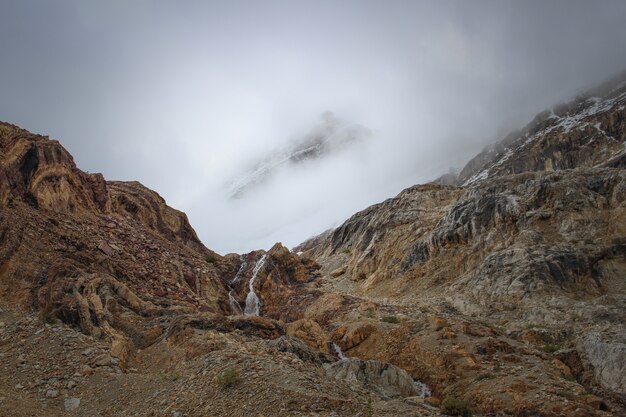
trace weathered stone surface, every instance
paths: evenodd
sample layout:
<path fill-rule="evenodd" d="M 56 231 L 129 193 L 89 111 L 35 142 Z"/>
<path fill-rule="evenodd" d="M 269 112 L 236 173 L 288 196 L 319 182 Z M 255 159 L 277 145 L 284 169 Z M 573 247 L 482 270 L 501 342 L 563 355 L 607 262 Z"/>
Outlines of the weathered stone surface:
<path fill-rule="evenodd" d="M 304 361 L 317 363 L 318 364 L 336 361 L 334 357 L 318 350 L 312 348 L 303 342 L 300 338 L 289 336 L 281 336 L 281 337 L 272 341 L 271 344 L 279 351 L 292 353 Z"/>
<path fill-rule="evenodd" d="M 626 128 L 626 111 L 624 107 L 626 100 L 626 88 L 617 81 L 611 89 L 589 91 L 581 95 L 574 101 L 539 114 L 534 120 L 520 131 L 511 133 L 500 142 L 489 147 L 469 162 L 459 174 L 458 183 L 469 184 L 487 178 L 532 171 L 552 171 L 603 165 L 608 162 L 614 166 L 617 159 L 625 155 L 623 145 Z"/>
<path fill-rule="evenodd" d="M 23 306 L 34 306 L 51 320 L 57 318 L 99 338 L 104 337 L 116 342 L 116 354 L 124 364 L 129 360 L 133 348 L 120 349 L 123 344 L 144 348 L 155 342 L 161 336 L 162 326 L 158 319 L 174 312 L 222 311 L 222 304 L 227 297 L 220 280 L 222 260 L 201 244 L 183 214 L 167 206 L 161 197 L 137 183 L 108 183 L 98 174 L 87 174 L 77 168 L 70 154 L 57 142 L 4 123 L 0 123 L 0 203 L 2 207 L 0 226 L 2 245 L 0 249 L 0 293 L 3 298 Z M 210 254 L 218 261 L 211 265 L 205 260 Z"/>
<path fill-rule="evenodd" d="M 348 350 L 357 346 L 369 337 L 373 333 L 377 330 L 378 327 L 368 322 L 357 322 L 356 323 L 352 323 L 340 327 L 336 329 L 332 336 L 333 340 L 344 350 Z"/>
<path fill-rule="evenodd" d="M 456 181 L 450 176 L 433 183 L 411 187 L 392 198 L 361 211 L 336 228 L 310 240 L 295 248 L 318 261 L 330 289 L 308 308 L 307 316 L 330 328 L 334 340 L 351 355 L 391 362 L 428 381 L 436 391 L 447 391 L 450 379 L 464 381 L 462 390 L 484 409 L 518 409 L 550 415 L 559 407 L 567 413 L 567 403 L 547 407 L 535 402 L 528 392 L 533 371 L 529 354 L 532 349 L 549 353 L 542 360 L 542 368 L 551 374 L 547 386 L 564 379 L 588 390 L 601 390 L 606 397 L 623 398 L 623 339 L 614 335 L 626 334 L 624 306 L 626 295 L 623 279 L 626 273 L 626 176 L 623 162 L 626 155 L 626 85 L 621 81 L 539 116 L 522 131 L 513 133 L 469 162 Z M 489 382 L 492 378 L 505 385 L 506 377 L 485 371 L 488 363 L 499 360 L 524 362 L 515 372 L 522 378 L 505 389 L 510 401 L 494 396 L 484 396 L 480 390 L 505 390 Z M 407 314 L 396 332 L 371 322 L 394 311 Z M 368 312 L 355 312 L 346 301 L 352 296 L 363 297 L 380 306 Z M 425 312 L 434 312 L 441 323 L 416 318 Z M 347 331 L 369 321 L 372 332 Z M 592 413 L 581 400 L 581 412 Z M 481 372 L 478 385 L 474 383 L 475 372 Z M 348 334 L 350 342 L 339 343 Z"/>
<path fill-rule="evenodd" d="M 61 395 L 67 410 L 94 416 L 105 406 L 114 414 L 157 414 L 166 409 L 180 415 L 281 414 L 368 415 L 438 415 L 439 400 L 451 397 L 467 400 L 478 414 L 573 416 L 623 415 L 625 346 L 626 204 L 625 90 L 624 84 L 607 88 L 538 116 L 533 122 L 473 159 L 456 179 L 453 173 L 432 183 L 409 188 L 397 196 L 359 212 L 338 227 L 304 243 L 292 252 L 278 243 L 268 251 L 221 256 L 202 246 L 184 214 L 172 208 L 156 193 L 135 182 L 106 182 L 101 175 L 81 172 L 61 144 L 0 122 L 0 303 L 2 362 L 0 389 L 11 393 L 0 398 L 0 415 L 29 403 L 28 415 L 36 415 L 53 402 L 61 410 Z M 261 317 L 237 315 L 245 304 L 254 270 Z M 413 378 L 425 382 L 434 396 L 427 402 L 417 398 Z M 333 341 L 350 358 L 334 362 Z M 6 313 L 17 307 L 37 310 L 24 320 L 18 319 L 24 312 Z M 95 395 L 105 386 L 116 399 Z"/>
<path fill-rule="evenodd" d="M 232 266 L 225 281 L 226 285 L 232 289 L 231 295 L 236 299 L 240 306 L 244 307 L 249 289 L 249 282 L 258 263 L 259 266 L 254 283 L 255 292 L 261 301 L 261 315 L 286 322 L 294 321 L 302 318 L 306 307 L 312 303 L 318 293 L 312 285 L 314 280 L 320 275 L 316 271 L 320 268 L 312 259 L 299 256 L 277 242 L 267 253 L 263 251 L 251 252 L 236 259 L 229 259 Z M 260 264 L 262 258 L 264 263 Z"/>
<path fill-rule="evenodd" d="M 98 245 L 98 249 L 102 251 L 105 254 L 109 256 L 111 256 L 115 254 L 115 252 L 113 248 L 105 242 L 103 242 Z"/>
<path fill-rule="evenodd" d="M 302 319 L 287 324 L 286 327 L 287 334 L 294 336 L 300 339 L 310 347 L 324 353 L 330 353 L 329 347 L 331 342 L 328 336 L 318 323 L 309 319 Z"/>
<path fill-rule="evenodd" d="M 209 252 L 202 244 L 191 226 L 185 213 L 183 213 L 168 206 L 163 198 L 156 192 L 147 188 L 138 182 L 123 182 L 113 181 L 108 183 L 111 195 L 111 208 L 113 212 L 126 216 L 138 221 L 146 227 L 156 232 L 168 240 L 186 245 L 202 252 Z"/>
<path fill-rule="evenodd" d="M 276 321 L 265 317 L 255 316 L 233 316 L 228 319 L 233 325 L 234 329 L 241 330 L 244 334 L 252 336 L 252 335 L 267 339 L 275 339 L 285 334 L 284 328 Z"/>
<path fill-rule="evenodd" d="M 604 386 L 623 395 L 626 395 L 626 343 L 623 341 L 608 340 L 597 333 L 591 333 L 586 336 L 582 342 L 583 355 L 591 364 L 597 380 Z"/>
<path fill-rule="evenodd" d="M 417 391 L 414 385 L 413 380 L 407 372 L 393 365 L 379 361 L 372 360 L 368 361 L 352 358 L 338 361 L 333 363 L 324 365 L 328 374 L 335 378 L 350 381 L 357 381 L 373 389 L 383 395 L 389 397 L 409 397 L 417 395 Z"/>
<path fill-rule="evenodd" d="M 50 389 L 46 391 L 46 398 L 56 398 L 59 394 L 58 390 L 52 389 Z"/>
<path fill-rule="evenodd" d="M 347 270 L 347 266 L 344 265 L 334 270 L 330 273 L 331 276 L 335 278 L 344 274 Z"/>
<path fill-rule="evenodd" d="M 71 397 L 64 399 L 64 407 L 66 412 L 71 412 L 79 408 L 81 402 L 80 398 Z"/>

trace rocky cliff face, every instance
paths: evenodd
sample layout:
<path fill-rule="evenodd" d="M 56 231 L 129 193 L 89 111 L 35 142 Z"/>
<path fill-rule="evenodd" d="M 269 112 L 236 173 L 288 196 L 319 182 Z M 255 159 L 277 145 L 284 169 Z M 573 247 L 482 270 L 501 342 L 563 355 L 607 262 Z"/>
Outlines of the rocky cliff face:
<path fill-rule="evenodd" d="M 0 126 L 2 161 L 2 170 L 0 175 L 1 187 L 0 194 L 4 207 L 16 198 L 25 201 L 32 206 L 63 213 L 78 213 L 91 211 L 104 213 L 110 211 L 110 205 L 106 183 L 100 174 L 87 174 L 77 169 L 72 157 L 59 143 L 38 135 L 33 135 L 26 131 L 2 122 Z"/>
<path fill-rule="evenodd" d="M 261 315 L 286 322 L 290 322 L 302 318 L 303 307 L 310 303 L 319 294 L 315 289 L 315 279 L 319 277 L 317 271 L 319 267 L 313 260 L 306 258 L 302 259 L 277 242 L 267 253 L 263 251 L 256 251 L 239 257 L 235 262 L 237 272 L 226 280 L 232 291 L 230 292 L 237 304 L 231 306 L 231 314 L 244 312 L 250 285 L 250 281 L 254 275 L 253 287 L 261 302 L 260 309 Z"/>
<path fill-rule="evenodd" d="M 222 257 L 203 246 L 184 214 L 168 206 L 158 194 L 136 182 L 108 182 L 99 174 L 88 174 L 77 168 L 70 154 L 59 143 L 5 123 L 0 123 L 0 344 L 3 358 L 0 375 L 0 415 L 100 415 L 104 409 L 112 415 L 241 415 L 252 413 L 303 415 L 332 410 L 346 416 L 376 408 L 395 416 L 421 408 L 426 416 L 440 413 L 423 405 L 406 405 L 401 397 L 382 400 L 382 392 L 399 392 L 394 374 L 410 378 L 392 365 L 379 363 L 349 382 L 322 367 L 338 359 L 330 354 L 330 340 L 318 323 L 304 318 L 304 309 L 320 297 L 318 265 L 311 259 L 299 257 L 278 243 L 270 250 Z M 242 314 L 252 288 L 258 296 L 260 316 Z M 367 386 L 370 376 L 376 381 L 376 390 Z"/>
<path fill-rule="evenodd" d="M 77 168 L 71 156 L 59 143 L 27 132 L 14 126 L 2 124 L 0 128 L 2 207 L 0 222 L 2 245 L 0 277 L 0 291 L 4 298 L 24 306 L 34 306 L 44 314 L 57 317 L 97 337 L 107 337 L 117 342 L 120 356 L 125 357 L 136 348 L 144 348 L 162 336 L 168 320 L 163 318 L 174 312 L 210 311 L 219 313 L 225 297 L 217 264 L 208 264 L 205 258 L 217 256 L 201 244 L 184 214 L 172 209 L 155 193 L 136 183 L 107 183 L 100 174 L 87 174 Z"/>
<path fill-rule="evenodd" d="M 535 372 L 544 375 L 544 391 L 577 391 L 567 401 L 589 402 L 583 392 L 600 394 L 620 410 L 626 394 L 624 381 L 626 349 L 624 306 L 626 302 L 626 172 L 623 164 L 626 151 L 626 87 L 623 80 L 615 80 L 570 103 L 541 114 L 522 131 L 511 134 L 470 161 L 451 186 L 438 183 L 410 187 L 396 197 L 357 213 L 336 229 L 306 242 L 295 249 L 317 260 L 328 279 L 328 287 L 369 301 L 360 304 L 360 313 L 333 314 L 341 332 L 332 334 L 351 356 L 389 361 L 411 372 L 414 377 L 427 381 L 437 396 L 455 395 L 469 399 L 482 409 L 521 410 L 547 415 L 567 408 L 557 395 L 545 400 L 543 406 L 534 402 Z M 520 362 L 519 371 L 494 371 L 494 357 Z M 489 380 L 494 379 L 508 394 L 488 398 Z M 401 323 L 402 332 L 379 323 L 385 313 Z M 579 384 L 565 386 L 548 376 L 556 373 Z M 433 322 L 438 336 L 423 330 Z M 553 352 L 548 355 L 533 353 L 533 349 Z M 464 388 L 450 382 L 454 379 L 463 381 Z M 595 413 L 586 407 L 584 416 Z M 538 363 L 531 356 L 543 356 Z"/>
<path fill-rule="evenodd" d="M 202 245 L 186 217 L 138 182 L 111 182 L 77 168 L 70 154 L 57 142 L 0 122 L 0 354 L 0 415 L 98 415 L 105 409 L 113 415 L 164 415 L 434 416 L 466 409 L 480 415 L 527 416 L 606 416 L 626 413 L 626 192 L 624 107 L 626 87 L 618 80 L 544 114 L 470 161 L 457 178 L 408 188 L 397 196 L 359 212 L 339 227 L 307 241 L 292 252 L 278 243 L 268 251 L 220 256 Z M 324 135 L 301 158 L 314 158 L 324 154 Z"/>
<path fill-rule="evenodd" d="M 458 183 L 468 185 L 486 178 L 532 171 L 549 171 L 571 169 L 582 167 L 610 166 L 623 168 L 626 151 L 624 144 L 626 128 L 626 87 L 623 76 L 581 95 L 573 101 L 538 114 L 535 119 L 520 131 L 511 133 L 500 142 L 489 147 L 470 161 L 459 174 Z"/>

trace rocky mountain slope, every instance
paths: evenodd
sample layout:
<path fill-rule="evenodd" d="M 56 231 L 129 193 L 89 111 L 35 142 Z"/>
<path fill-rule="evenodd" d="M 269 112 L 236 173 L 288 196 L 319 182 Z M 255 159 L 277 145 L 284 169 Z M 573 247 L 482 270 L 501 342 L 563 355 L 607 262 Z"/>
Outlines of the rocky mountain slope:
<path fill-rule="evenodd" d="M 184 214 L 168 206 L 158 194 L 135 182 L 107 182 L 101 175 L 82 172 L 60 143 L 0 122 L 0 381 L 0 415 L 307 416 L 434 416 L 443 415 L 528 416 L 614 416 L 626 414 L 626 222 L 625 117 L 626 87 L 618 79 L 571 103 L 542 114 L 530 124 L 474 158 L 455 179 L 412 187 L 388 200 L 357 213 L 338 228 L 307 241 L 292 252 L 278 243 L 271 250 L 221 256 L 202 245 Z"/>
<path fill-rule="evenodd" d="M 624 147 L 624 137 L 626 129 L 623 112 L 626 101 L 624 94 L 626 82 L 626 75 L 622 74 L 607 82 L 578 96 L 575 100 L 557 106 L 536 116 L 534 120 L 521 130 L 509 134 L 500 142 L 489 147 L 470 161 L 459 174 L 458 182 L 467 186 L 482 179 L 530 171 L 548 171 L 600 166 L 623 167 L 626 154 Z"/>
<path fill-rule="evenodd" d="M 407 310 L 400 322 L 404 329 L 396 333 L 367 321 L 362 324 L 358 343 L 345 342 L 346 353 L 365 358 L 384 358 L 428 382 L 436 395 L 459 394 L 484 410 L 493 409 L 549 415 L 575 415 L 565 404 L 588 402 L 585 395 L 596 394 L 606 399 L 598 408 L 623 411 L 626 388 L 626 314 L 626 185 L 625 154 L 626 84 L 616 80 L 575 101 L 541 114 L 521 132 L 513 133 L 469 162 L 459 175 L 456 186 L 435 183 L 408 188 L 396 197 L 357 213 L 338 228 L 295 248 L 316 259 L 330 278 L 330 286 L 398 311 Z M 438 316 L 430 319 L 441 335 L 436 337 L 423 331 L 429 320 L 414 318 L 427 312 Z M 445 358 L 452 354 L 468 363 L 446 363 Z M 495 381 L 497 394 L 484 386 L 489 379 Z M 582 415 L 594 415 L 594 411 L 577 404 Z"/>
<path fill-rule="evenodd" d="M 222 257 L 203 246 L 183 214 L 167 206 L 158 194 L 135 182 L 107 182 L 100 174 L 88 174 L 78 169 L 69 153 L 57 142 L 5 123 L 0 124 L 0 345 L 3 371 L 0 375 L 0 415 L 20 416 L 43 415 L 157 415 L 161 416 L 326 415 L 353 415 L 376 410 L 389 415 L 439 415 L 437 409 L 403 399 L 419 394 L 408 373 L 385 362 L 355 360 L 354 366 L 332 366 L 339 358 L 330 354 L 330 346 L 309 335 L 324 332 L 316 322 L 303 320 L 303 309 L 319 297 L 319 266 L 310 259 L 302 259 L 277 243 L 270 251 Z M 257 293 L 261 315 L 242 315 L 252 287 Z"/>

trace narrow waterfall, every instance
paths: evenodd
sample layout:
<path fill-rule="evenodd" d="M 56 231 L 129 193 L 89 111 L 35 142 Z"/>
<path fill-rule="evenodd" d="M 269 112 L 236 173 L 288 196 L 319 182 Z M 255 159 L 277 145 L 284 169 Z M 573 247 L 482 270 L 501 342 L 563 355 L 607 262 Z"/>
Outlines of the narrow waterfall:
<path fill-rule="evenodd" d="M 229 300 L 232 311 L 236 314 L 242 314 L 243 312 L 239 303 L 233 295 L 235 291 L 233 285 L 240 281 L 242 276 L 245 271 L 247 264 L 245 257 L 242 254 L 240 257 L 241 265 L 237 273 L 230 283 L 229 286 L 230 291 L 228 292 Z"/>
<path fill-rule="evenodd" d="M 418 380 L 414 380 L 414 385 L 420 396 L 424 398 L 429 397 L 432 395 L 431 391 L 428 386 L 424 383 Z"/>
<path fill-rule="evenodd" d="M 258 316 L 260 312 L 261 303 L 258 297 L 254 291 L 254 282 L 256 278 L 258 273 L 263 266 L 265 262 L 266 258 L 266 253 L 257 261 L 253 270 L 252 275 L 249 282 L 249 292 L 246 298 L 246 302 L 244 312 L 244 314 L 249 315 L 253 315 Z"/>
<path fill-rule="evenodd" d="M 230 305 L 232 310 L 234 314 L 242 314 L 241 306 L 240 306 L 238 302 L 233 295 L 234 291 L 235 290 L 231 288 L 229 292 L 228 293 Z"/>
<path fill-rule="evenodd" d="M 345 355 L 344 353 L 339 346 L 335 343 L 333 343 L 332 346 L 340 360 L 344 360 L 348 359 Z"/>
<path fill-rule="evenodd" d="M 240 281 L 243 275 L 248 264 L 245 256 L 244 255 L 240 255 L 241 266 L 240 267 L 237 273 L 231 282 L 231 285 L 233 285 Z"/>

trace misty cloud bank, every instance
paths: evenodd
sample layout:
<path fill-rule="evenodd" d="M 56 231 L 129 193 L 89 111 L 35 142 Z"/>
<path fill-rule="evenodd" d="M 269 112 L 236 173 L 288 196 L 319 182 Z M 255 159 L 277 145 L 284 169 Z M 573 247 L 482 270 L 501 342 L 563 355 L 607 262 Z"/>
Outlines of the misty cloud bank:
<path fill-rule="evenodd" d="M 259 158 L 247 169 L 230 182 L 229 191 L 231 198 L 244 198 L 250 189 L 260 186 L 279 171 L 291 168 L 298 164 L 303 165 L 308 161 L 324 158 L 331 154 L 335 154 L 369 139 L 372 132 L 364 126 L 351 124 L 338 118 L 330 111 L 322 113 L 321 120 L 312 130 L 302 137 L 295 137 L 283 148 L 278 148 L 260 160 Z"/>
<path fill-rule="evenodd" d="M 61 140 L 84 170 L 103 173 L 108 179 L 137 180 L 158 191 L 172 206 L 185 211 L 206 245 L 222 253 L 270 247 L 276 240 L 291 246 L 342 221 L 356 211 L 392 196 L 407 186 L 433 179 L 454 166 L 459 167 L 489 142 L 532 119 L 534 114 L 626 68 L 626 3 L 622 1 L 460 1 L 232 2 L 88 1 L 80 0 L 50 1 L 23 0 L 0 5 L 0 51 L 4 63 L 0 68 L 0 119 Z M 369 128 L 368 140 L 295 164 L 278 164 L 271 174 L 234 200 L 227 185 L 278 151 L 289 149 L 319 124 L 319 115 L 330 109 L 339 119 Z"/>

